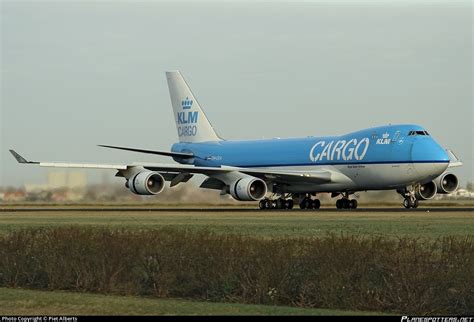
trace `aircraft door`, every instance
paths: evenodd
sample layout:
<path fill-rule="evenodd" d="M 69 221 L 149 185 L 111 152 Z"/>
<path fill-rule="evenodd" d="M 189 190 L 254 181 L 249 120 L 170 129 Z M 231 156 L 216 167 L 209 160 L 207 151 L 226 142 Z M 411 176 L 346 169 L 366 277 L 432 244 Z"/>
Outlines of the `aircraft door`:
<path fill-rule="evenodd" d="M 393 135 L 390 141 L 390 159 L 395 160 L 400 163 L 396 163 L 392 166 L 398 168 L 397 174 L 403 177 L 411 178 L 416 175 L 414 166 L 411 162 L 412 160 L 411 155 L 412 157 L 413 141 L 413 137 L 408 138 L 407 136 L 403 135 L 400 131 L 396 131 Z"/>

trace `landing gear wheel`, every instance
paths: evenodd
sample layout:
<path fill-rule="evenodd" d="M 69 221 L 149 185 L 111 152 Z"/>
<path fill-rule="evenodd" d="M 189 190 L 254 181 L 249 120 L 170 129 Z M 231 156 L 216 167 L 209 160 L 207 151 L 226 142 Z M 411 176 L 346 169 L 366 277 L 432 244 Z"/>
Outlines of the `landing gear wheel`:
<path fill-rule="evenodd" d="M 306 209 L 306 205 L 305 200 L 304 198 L 299 204 L 300 209 Z"/>
<path fill-rule="evenodd" d="M 276 200 L 275 204 L 275 208 L 278 209 L 284 209 L 285 207 L 285 200 L 281 198 L 280 198 Z"/>
<path fill-rule="evenodd" d="M 272 201 L 268 199 L 263 200 L 265 201 L 265 208 L 263 209 L 272 209 L 273 205 Z"/>
<path fill-rule="evenodd" d="M 319 209 L 321 205 L 321 204 L 319 199 L 315 199 L 314 201 L 313 199 L 313 207 L 311 208 L 315 209 Z"/>
<path fill-rule="evenodd" d="M 413 203 L 412 208 L 418 208 L 419 203 L 418 199 L 415 199 Z"/>
<path fill-rule="evenodd" d="M 285 204 L 285 208 L 288 209 L 293 209 L 294 203 L 295 202 L 291 199 L 287 199 L 289 200 L 286 200 Z"/>
<path fill-rule="evenodd" d="M 356 209 L 358 205 L 358 204 L 357 200 L 353 199 L 351 200 L 344 198 L 343 198 L 336 201 L 336 208 L 339 209 Z"/>
<path fill-rule="evenodd" d="M 342 199 L 343 208 L 345 209 L 349 209 L 350 207 L 350 203 L 349 199 Z"/>
<path fill-rule="evenodd" d="M 312 209 L 313 203 L 312 205 L 312 200 L 308 198 L 304 198 L 300 203 L 300 209 Z"/>
<path fill-rule="evenodd" d="M 358 205 L 358 203 L 356 199 L 351 199 L 349 205 L 350 205 L 350 209 L 356 209 Z"/>
<path fill-rule="evenodd" d="M 409 199 L 405 198 L 403 202 L 404 207 L 407 209 L 411 208 L 411 203 Z"/>
<path fill-rule="evenodd" d="M 407 209 L 411 208 L 410 207 L 410 202 L 409 200 L 405 198 L 403 202 L 403 206 Z"/>
<path fill-rule="evenodd" d="M 262 210 L 266 209 L 266 201 L 267 200 L 264 199 L 260 200 L 259 205 L 259 209 Z"/>

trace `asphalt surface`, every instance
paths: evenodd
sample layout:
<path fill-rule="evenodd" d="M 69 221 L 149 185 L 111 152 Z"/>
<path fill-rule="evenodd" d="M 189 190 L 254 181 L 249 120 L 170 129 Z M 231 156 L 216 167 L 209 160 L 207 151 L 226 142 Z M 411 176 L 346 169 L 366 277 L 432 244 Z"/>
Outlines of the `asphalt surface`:
<path fill-rule="evenodd" d="M 422 207 L 415 209 L 406 209 L 402 207 L 398 208 L 393 207 L 375 208 L 342 209 L 330 208 L 323 208 L 315 210 L 303 210 L 296 208 L 289 210 L 283 209 L 261 210 L 257 208 L 229 208 L 225 207 L 217 208 L 184 208 L 178 207 L 174 208 L 170 207 L 111 207 L 2 207 L 0 212 L 86 212 L 172 212 L 204 212 L 209 213 L 220 212 L 243 213 L 260 212 L 264 213 L 279 212 L 321 212 L 325 213 L 334 212 L 339 212 L 343 213 L 352 212 L 360 213 L 385 212 L 395 213 L 410 212 L 470 212 L 474 212 L 474 207 Z"/>

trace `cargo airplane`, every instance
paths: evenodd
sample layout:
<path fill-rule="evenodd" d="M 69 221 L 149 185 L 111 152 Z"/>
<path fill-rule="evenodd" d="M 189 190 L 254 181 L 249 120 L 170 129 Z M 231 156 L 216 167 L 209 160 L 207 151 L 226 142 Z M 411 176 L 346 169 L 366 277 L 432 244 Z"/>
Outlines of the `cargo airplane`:
<path fill-rule="evenodd" d="M 355 209 L 358 205 L 357 199 L 350 199 L 356 192 L 372 190 L 395 190 L 404 197 L 404 208 L 417 208 L 419 201 L 431 199 L 438 193 L 452 193 L 458 188 L 458 178 L 447 169 L 462 164 L 452 152 L 441 147 L 422 126 L 409 124 L 380 126 L 337 136 L 252 140 L 225 140 L 218 136 L 197 100 L 179 71 L 173 71 L 166 74 L 179 139 L 178 143 L 173 144 L 170 151 L 152 150 L 104 145 L 103 147 L 170 157 L 178 163 L 151 163 L 137 162 L 129 164 L 99 164 L 44 162 L 28 161 L 13 150 L 9 150 L 20 164 L 36 164 L 43 167 L 112 169 L 117 171 L 116 176 L 125 178 L 125 185 L 131 192 L 141 195 L 156 195 L 164 190 L 166 181 L 170 181 L 169 187 L 188 181 L 197 173 L 207 177 L 199 187 L 218 190 L 223 194 L 229 194 L 238 201 L 259 201 L 259 209 L 292 209 L 295 203 L 302 209 L 319 209 L 318 193 L 330 193 L 333 198 L 338 197 L 336 204 L 337 209 Z"/>

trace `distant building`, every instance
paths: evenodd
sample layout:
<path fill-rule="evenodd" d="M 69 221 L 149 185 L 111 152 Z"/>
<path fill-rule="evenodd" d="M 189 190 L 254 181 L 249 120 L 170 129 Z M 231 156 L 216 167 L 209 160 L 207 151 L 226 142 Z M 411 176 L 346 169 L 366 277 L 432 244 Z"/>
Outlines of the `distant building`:
<path fill-rule="evenodd" d="M 48 175 L 47 184 L 38 185 L 34 185 L 28 184 L 30 187 L 34 187 L 50 189 L 59 189 L 63 188 L 74 189 L 85 189 L 87 185 L 87 178 L 85 173 L 81 172 L 73 172 L 57 171 L 49 172 Z"/>
<path fill-rule="evenodd" d="M 50 172 L 48 173 L 48 177 L 47 184 L 49 189 L 56 189 L 63 188 L 67 186 L 67 173 L 63 171 L 53 171 L 55 172 Z"/>
<path fill-rule="evenodd" d="M 87 178 L 84 172 L 71 172 L 68 174 L 67 181 L 67 188 L 72 189 L 85 189 L 87 185 Z"/>
<path fill-rule="evenodd" d="M 12 202 L 21 201 L 25 200 L 26 196 L 26 192 L 22 191 L 12 191 L 10 192 L 8 191 L 4 193 L 3 197 L 3 201 Z"/>
<path fill-rule="evenodd" d="M 474 199 L 474 192 L 471 192 L 465 189 L 458 189 L 458 190 L 450 194 L 437 194 L 435 198 L 435 199 L 439 200 L 444 199 L 464 199 L 462 200 L 469 199 Z"/>
<path fill-rule="evenodd" d="M 24 185 L 25 191 L 29 200 L 41 200 L 46 201 L 50 200 L 55 201 L 77 201 L 82 199 L 86 195 L 87 181 L 86 174 L 82 172 L 50 171 L 47 176 L 47 183 L 41 184 L 34 184 L 28 183 Z"/>

